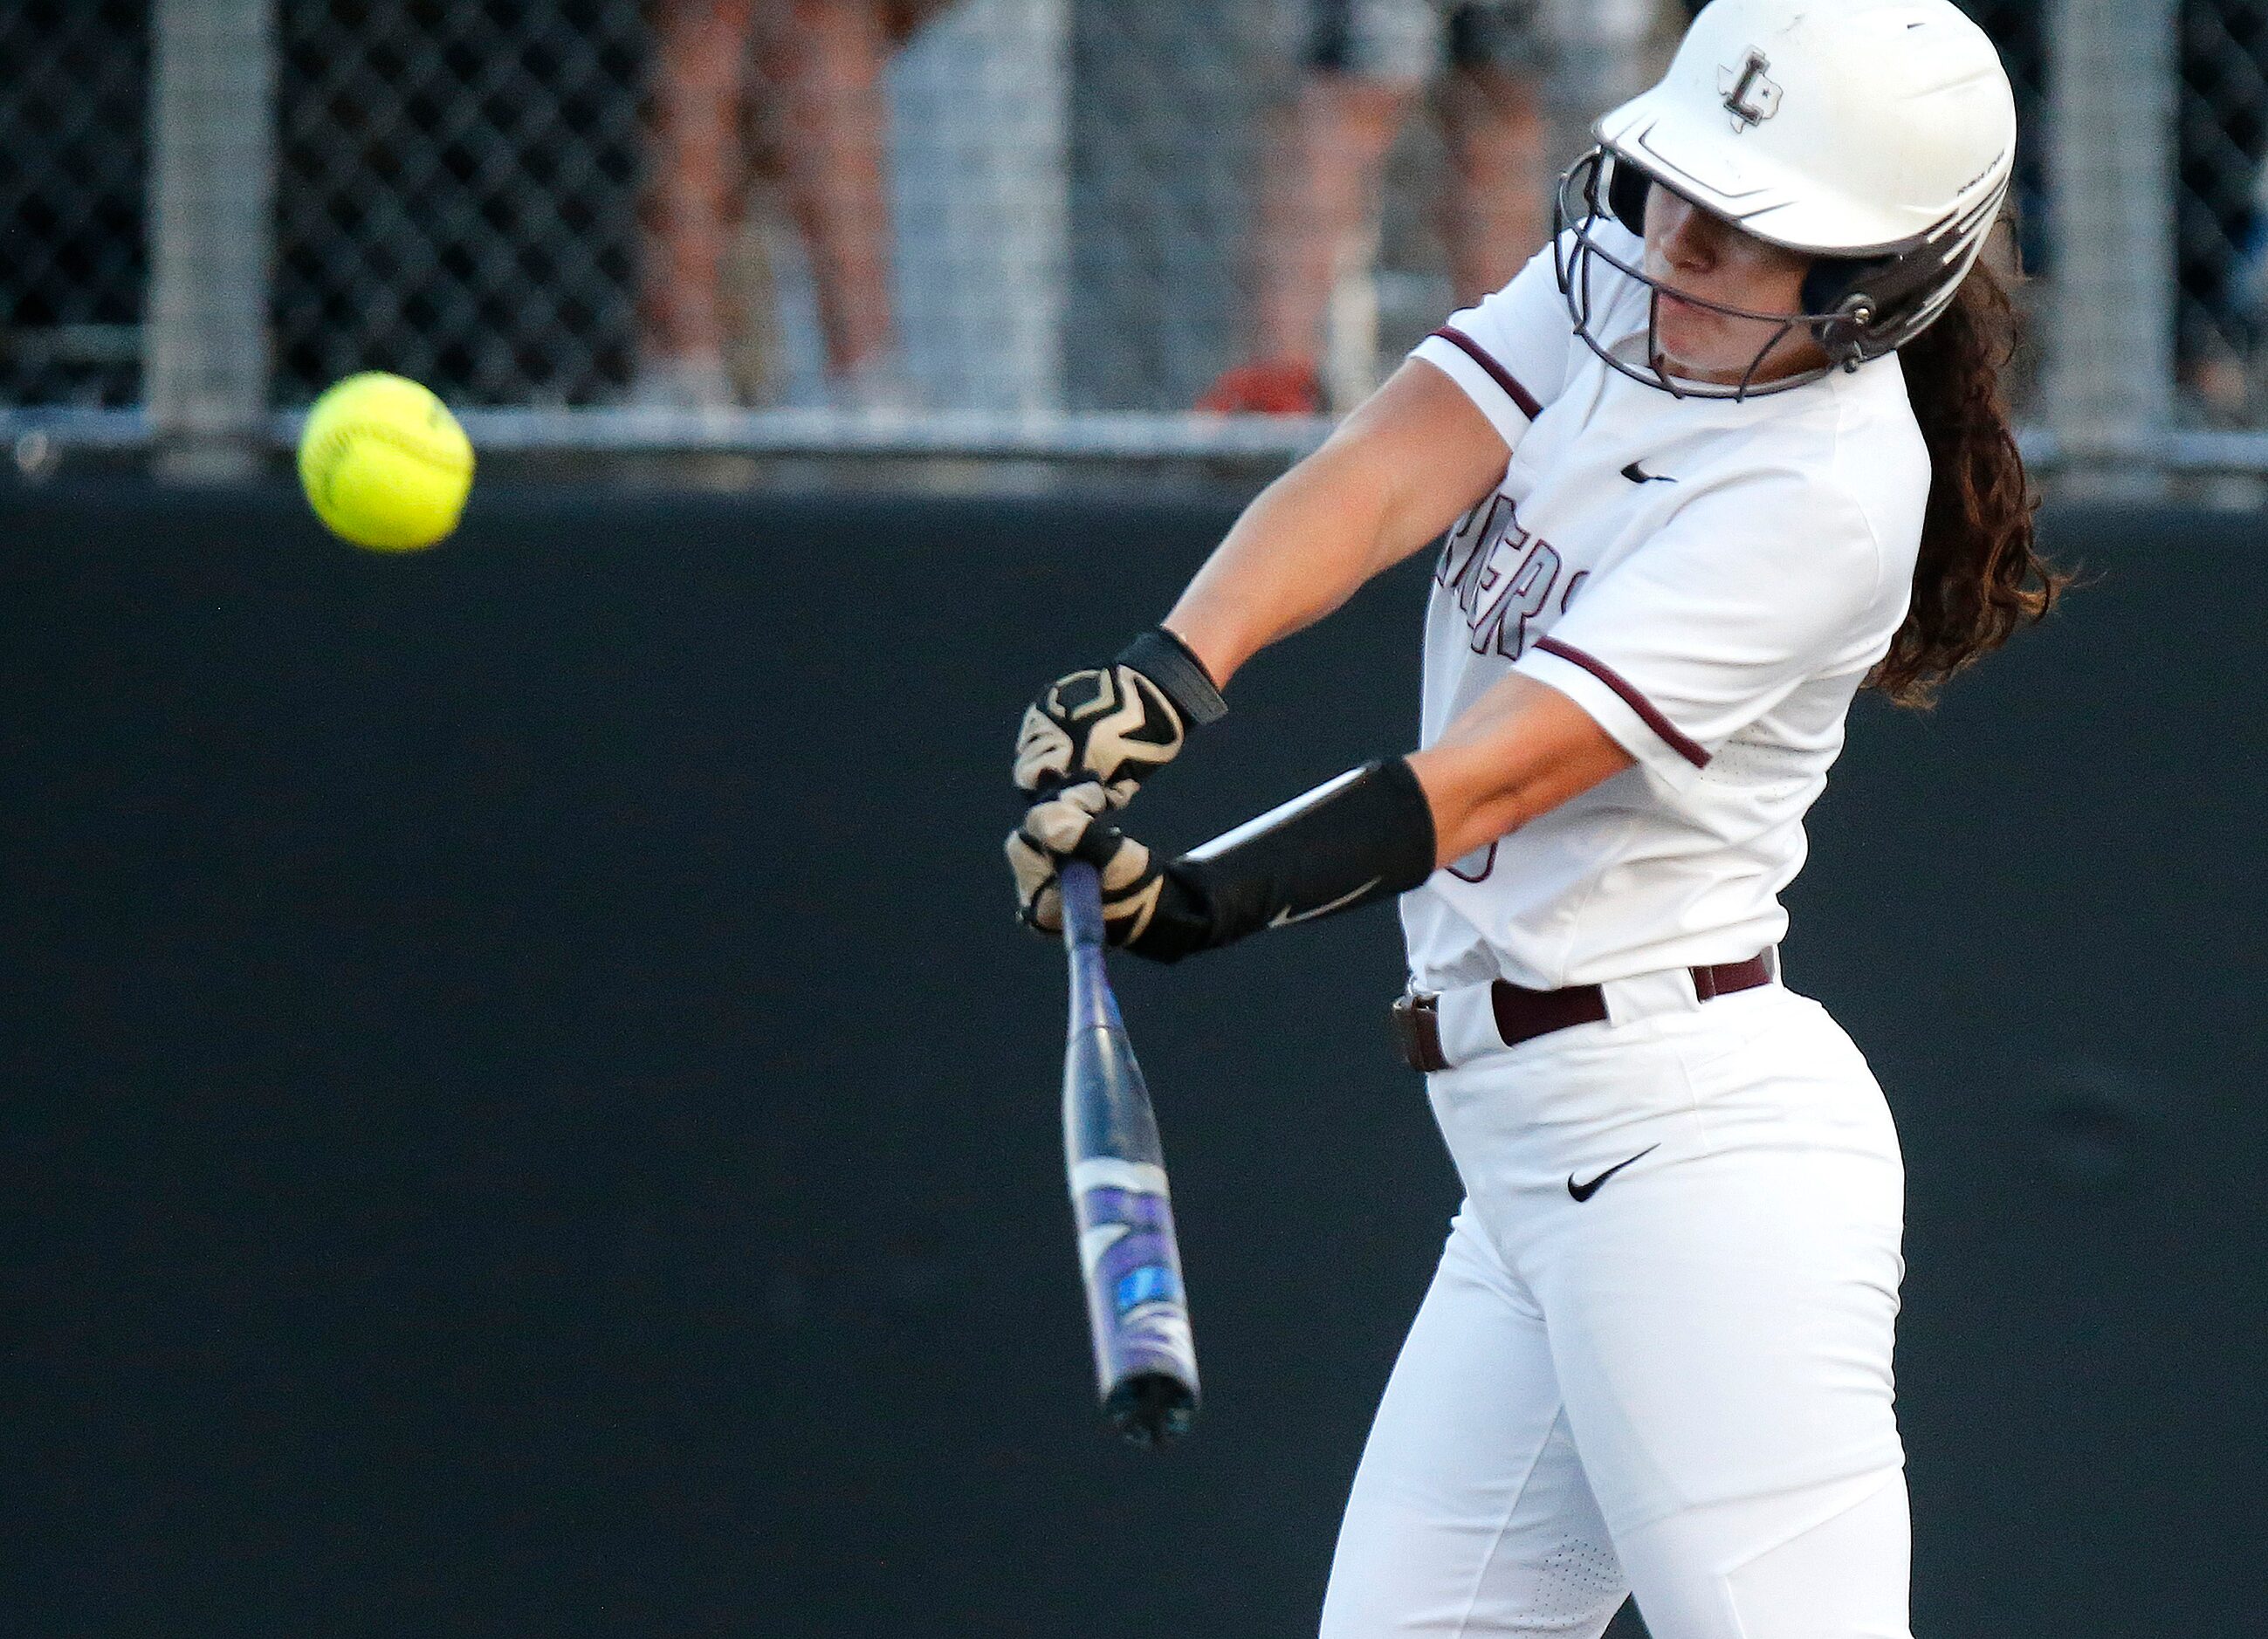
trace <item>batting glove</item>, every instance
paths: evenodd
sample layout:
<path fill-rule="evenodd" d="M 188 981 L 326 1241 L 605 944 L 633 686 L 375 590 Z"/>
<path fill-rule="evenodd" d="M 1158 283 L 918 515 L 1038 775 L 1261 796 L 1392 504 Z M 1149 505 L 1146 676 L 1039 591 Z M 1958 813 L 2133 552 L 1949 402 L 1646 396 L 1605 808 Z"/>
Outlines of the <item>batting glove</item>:
<path fill-rule="evenodd" d="M 1060 935 L 1063 921 L 1058 866 L 1064 859 L 1080 859 L 1094 866 L 1100 878 L 1107 943 L 1146 952 L 1147 937 L 1164 911 L 1167 920 L 1188 914 L 1181 894 L 1148 848 L 1101 820 L 1096 812 L 1102 803 L 1100 785 L 1089 782 L 1030 807 L 1020 829 L 1009 836 L 1005 848 L 1015 882 L 1020 918 L 1036 932 Z"/>
<path fill-rule="evenodd" d="M 1437 837 L 1429 798 L 1406 758 L 1373 761 L 1348 772 L 1175 859 L 1160 864 L 1148 849 L 1107 823 L 1104 789 L 1092 780 L 1033 805 L 1005 846 L 1023 921 L 1045 934 L 1063 927 L 1058 864 L 1066 858 L 1086 861 L 1099 872 L 1108 943 L 1163 963 L 1233 943 L 1254 933 L 1321 919 L 1400 895 L 1424 883 L 1435 868 Z"/>
<path fill-rule="evenodd" d="M 1024 714 L 1016 746 L 1012 778 L 1017 788 L 1035 797 L 1092 783 L 1109 806 L 1123 806 L 1143 780 L 1179 754 L 1191 728 L 1215 721 L 1226 713 L 1226 704 L 1201 664 L 1180 640 L 1160 628 L 1138 636 L 1108 667 L 1072 672 L 1051 683 Z"/>

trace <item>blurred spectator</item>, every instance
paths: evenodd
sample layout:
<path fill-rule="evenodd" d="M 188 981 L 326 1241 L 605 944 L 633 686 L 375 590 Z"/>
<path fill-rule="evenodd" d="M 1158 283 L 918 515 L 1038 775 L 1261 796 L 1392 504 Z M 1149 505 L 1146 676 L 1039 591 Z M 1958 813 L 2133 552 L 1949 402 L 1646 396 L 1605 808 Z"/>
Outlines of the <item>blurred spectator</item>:
<path fill-rule="evenodd" d="M 891 53 L 951 0 L 654 0 L 653 172 L 646 202 L 637 399 L 644 403 L 698 408 L 734 401 L 725 352 L 731 330 L 720 280 L 726 244 L 745 207 L 751 171 L 776 184 L 806 250 L 815 293 L 830 395 L 844 408 L 900 406 L 910 396 L 897 353 L 889 290 L 890 235 L 886 165 L 887 114 L 881 76 Z"/>
<path fill-rule="evenodd" d="M 1449 163 L 1436 215 L 1455 298 L 1460 306 L 1502 286 L 1547 239 L 1556 159 L 1548 151 L 1547 79 L 1572 72 L 1580 86 L 1562 85 L 1562 98 L 1582 103 L 1585 119 L 1602 111 L 1646 38 L 1656 0 L 1307 0 L 1306 79 L 1267 159 L 1258 212 L 1259 268 L 1252 356 L 1223 374 L 1199 401 L 1199 408 L 1223 412 L 1312 413 L 1324 407 L 1321 358 L 1325 313 L 1347 261 L 1366 254 L 1380 177 L 1388 149 L 1431 84 Z"/>

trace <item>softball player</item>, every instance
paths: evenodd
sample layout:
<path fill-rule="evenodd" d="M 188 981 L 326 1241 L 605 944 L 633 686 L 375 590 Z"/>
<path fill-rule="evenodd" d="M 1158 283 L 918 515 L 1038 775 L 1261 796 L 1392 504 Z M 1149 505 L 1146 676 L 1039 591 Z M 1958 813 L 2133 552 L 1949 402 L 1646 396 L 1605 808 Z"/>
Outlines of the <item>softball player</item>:
<path fill-rule="evenodd" d="M 1827 1014 L 1780 983 L 1775 951 L 1805 831 L 1859 687 L 1911 702 L 2047 610 L 2058 581 L 2034 555 L 2029 501 L 1996 379 L 2010 338 L 2007 298 L 1977 257 L 2006 195 L 2015 136 L 2011 90 L 1992 46 L 1948 0 L 1717 0 L 1696 19 L 1664 81 L 1600 121 L 1597 147 L 1563 179 L 1553 250 L 1437 333 L 1325 447 L 1256 499 L 1166 620 L 1109 665 L 1063 677 L 1026 713 L 1014 774 L 1037 800 L 1007 847 L 1025 918 L 1054 929 L 1061 857 L 1098 865 L 1115 941 L 1162 961 L 1399 893 L 1411 981 L 1395 1012 L 1467 1194 L 1386 1393 L 1348 1504 L 1322 1622 L 1328 1639 L 1397 1634 L 1599 1634 L 1631 1589 L 1656 1639 L 1898 1639 L 1907 1634 L 1907 1507 L 1891 1389 L 1904 1182 L 1893 1126 L 1866 1061 Z M 1422 750 L 1365 765 L 1169 863 L 1108 820 L 1222 705 L 1218 683 L 1447 528 L 1426 619 Z"/>

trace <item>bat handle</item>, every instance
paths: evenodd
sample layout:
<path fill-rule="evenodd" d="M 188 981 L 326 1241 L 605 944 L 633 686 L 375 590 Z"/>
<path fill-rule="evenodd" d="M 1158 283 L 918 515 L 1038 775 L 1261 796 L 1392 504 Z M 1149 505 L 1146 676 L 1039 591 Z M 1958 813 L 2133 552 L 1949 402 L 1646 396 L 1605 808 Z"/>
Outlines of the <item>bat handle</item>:
<path fill-rule="evenodd" d="M 1098 873 L 1094 866 L 1081 860 L 1064 860 L 1059 868 L 1058 878 L 1064 913 L 1064 938 L 1068 948 L 1101 947 L 1104 942 L 1104 920 Z"/>

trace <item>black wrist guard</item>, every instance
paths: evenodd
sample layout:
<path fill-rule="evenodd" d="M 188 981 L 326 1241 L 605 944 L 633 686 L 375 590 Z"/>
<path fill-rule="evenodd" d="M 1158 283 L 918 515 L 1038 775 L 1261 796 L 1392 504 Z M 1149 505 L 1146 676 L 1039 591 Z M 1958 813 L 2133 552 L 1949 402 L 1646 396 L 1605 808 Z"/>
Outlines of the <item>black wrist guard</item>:
<path fill-rule="evenodd" d="M 1202 664 L 1177 636 L 1160 626 L 1138 636 L 1116 657 L 1115 664 L 1130 666 L 1157 684 L 1190 726 L 1203 726 L 1226 716 L 1227 705 Z"/>
<path fill-rule="evenodd" d="M 1430 804 L 1405 758 L 1369 762 L 1189 852 L 1164 868 L 1156 909 L 1129 949 L 1168 963 L 1197 951 L 1225 945 L 1259 930 L 1314 920 L 1405 893 L 1423 883 L 1434 869 L 1436 837 Z"/>

